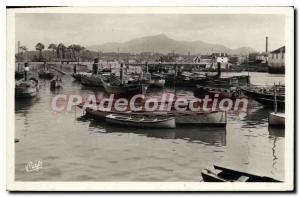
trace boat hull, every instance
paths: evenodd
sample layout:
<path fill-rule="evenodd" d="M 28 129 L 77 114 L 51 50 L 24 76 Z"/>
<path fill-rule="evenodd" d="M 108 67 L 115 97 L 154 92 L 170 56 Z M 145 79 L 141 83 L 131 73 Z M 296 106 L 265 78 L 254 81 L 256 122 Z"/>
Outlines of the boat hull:
<path fill-rule="evenodd" d="M 273 112 L 269 114 L 269 124 L 270 126 L 285 127 L 285 117 L 284 113 L 275 113 Z"/>
<path fill-rule="evenodd" d="M 214 166 L 214 168 L 218 171 L 213 170 L 203 169 L 201 173 L 203 180 L 203 181 L 208 182 L 282 182 L 277 180 L 270 177 L 262 176 L 257 175 L 231 169 L 218 166 Z"/>
<path fill-rule="evenodd" d="M 82 85 L 88 86 L 99 87 L 103 87 L 103 85 L 102 81 L 101 76 L 97 75 L 98 76 L 93 76 L 92 74 L 90 75 L 81 75 L 81 80 L 80 80 Z"/>
<path fill-rule="evenodd" d="M 241 89 L 244 93 L 244 94 L 260 103 L 265 106 L 269 108 L 274 108 L 275 101 L 274 99 L 274 95 L 268 94 L 264 94 L 252 91 L 245 88 L 241 88 Z M 285 96 L 278 96 L 276 97 L 277 103 L 277 107 L 281 109 L 284 109 L 285 107 Z"/>
<path fill-rule="evenodd" d="M 144 121 L 137 122 L 133 121 L 123 120 L 112 118 L 110 116 L 106 116 L 106 121 L 111 124 L 115 124 L 124 126 L 133 127 L 137 127 L 153 129 L 162 128 L 169 129 L 173 129 L 177 126 L 175 124 L 175 120 L 173 117 L 162 120 L 161 120 L 154 122 L 142 122 Z"/>
<path fill-rule="evenodd" d="M 176 116 L 175 117 L 176 124 L 183 125 L 199 125 L 208 126 L 225 127 L 227 123 L 227 116 L 226 112 L 220 111 L 216 112 L 200 113 L 195 114 L 185 115 L 180 115 L 180 114 Z"/>
<path fill-rule="evenodd" d="M 15 91 L 15 98 L 31 98 L 37 96 L 38 88 L 38 81 L 36 80 L 28 80 L 30 81 L 25 81 L 21 82 L 18 84 L 16 84 Z"/>

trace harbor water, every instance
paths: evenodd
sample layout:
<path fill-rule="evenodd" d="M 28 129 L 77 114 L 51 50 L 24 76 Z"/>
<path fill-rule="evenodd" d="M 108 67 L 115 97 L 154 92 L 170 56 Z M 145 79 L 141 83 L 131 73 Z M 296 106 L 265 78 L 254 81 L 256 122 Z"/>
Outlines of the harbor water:
<path fill-rule="evenodd" d="M 201 181 L 201 170 L 210 166 L 217 164 L 275 178 L 284 181 L 284 157 L 285 135 L 284 129 L 276 129 L 268 128 L 268 113 L 273 110 L 263 108 L 258 106 L 246 112 L 228 113 L 228 122 L 226 128 L 202 127 L 178 127 L 174 129 L 146 130 L 134 128 L 125 128 L 108 125 L 103 121 L 97 120 L 84 116 L 79 110 L 56 112 L 52 111 L 51 106 L 52 98 L 57 94 L 89 94 L 98 93 L 104 90 L 94 88 L 84 87 L 70 76 L 63 76 L 63 89 L 56 92 L 50 92 L 50 80 L 40 80 L 40 89 L 37 97 L 30 100 L 15 100 L 15 137 L 20 140 L 15 145 L 15 180 L 20 181 L 194 181 Z M 258 85 L 271 85 L 275 82 L 284 83 L 284 75 L 273 75 L 266 73 L 250 73 L 252 83 Z M 25 168 L 30 162 L 34 163 L 41 162 L 41 169 L 34 171 L 29 171 Z M 193 95 L 193 89 L 178 89 L 176 91 L 182 95 Z M 160 94 L 154 90 L 149 90 L 148 96 Z M 237 73 L 222 73 L 227 76 Z M 166 88 L 160 91 L 173 91 Z"/>

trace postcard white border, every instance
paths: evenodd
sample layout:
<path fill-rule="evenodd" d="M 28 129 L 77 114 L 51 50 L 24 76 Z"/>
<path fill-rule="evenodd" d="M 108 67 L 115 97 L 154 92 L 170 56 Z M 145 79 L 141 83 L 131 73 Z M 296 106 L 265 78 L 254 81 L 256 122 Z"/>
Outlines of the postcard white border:
<path fill-rule="evenodd" d="M 6 69 L 7 83 L 6 87 L 7 111 L 7 118 L 6 122 L 7 126 L 6 137 L 6 166 L 7 190 L 12 191 L 290 191 L 294 189 L 294 82 L 294 7 L 60 7 L 56 8 L 52 8 L 41 8 L 7 9 L 7 54 Z M 286 113 L 285 154 L 285 182 L 281 183 L 217 183 L 195 182 L 23 182 L 14 180 L 15 175 L 14 122 L 14 69 L 11 68 L 14 66 L 15 42 L 15 13 L 79 13 L 126 14 L 280 14 L 285 15 L 286 19 L 285 33 L 286 53 L 286 75 L 285 79 L 286 89 Z M 199 179 L 202 173 L 199 172 Z"/>

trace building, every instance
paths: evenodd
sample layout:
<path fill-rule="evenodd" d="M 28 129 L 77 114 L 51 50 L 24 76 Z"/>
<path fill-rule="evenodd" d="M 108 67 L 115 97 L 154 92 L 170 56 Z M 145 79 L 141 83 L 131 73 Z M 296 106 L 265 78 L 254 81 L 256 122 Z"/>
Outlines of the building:
<path fill-rule="evenodd" d="M 217 68 L 217 64 L 220 63 L 221 65 L 221 69 L 228 69 L 230 67 L 229 62 L 229 58 L 228 54 L 224 53 L 213 53 L 212 56 L 212 68 L 216 69 Z"/>
<path fill-rule="evenodd" d="M 284 73 L 285 71 L 285 46 L 283 46 L 275 50 L 270 52 L 268 55 L 268 60 L 269 72 L 272 73 Z"/>

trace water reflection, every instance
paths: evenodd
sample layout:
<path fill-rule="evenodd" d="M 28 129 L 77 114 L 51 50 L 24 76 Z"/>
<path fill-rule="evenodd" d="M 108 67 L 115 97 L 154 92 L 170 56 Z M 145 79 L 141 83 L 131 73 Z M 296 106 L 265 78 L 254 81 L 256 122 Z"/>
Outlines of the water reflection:
<path fill-rule="evenodd" d="M 15 113 L 28 113 L 28 111 L 35 103 L 39 102 L 39 98 L 37 97 L 33 97 L 35 98 L 31 98 L 17 99 L 15 101 Z"/>
<path fill-rule="evenodd" d="M 91 120 L 89 125 L 91 133 L 99 132 L 104 133 L 102 132 L 111 133 L 132 133 L 149 137 L 164 139 L 182 139 L 191 143 L 195 143 L 204 144 L 210 146 L 226 146 L 226 128 L 222 127 L 206 127 L 192 126 L 176 127 L 176 129 L 154 129 L 156 130 L 149 129 L 124 127 L 113 125 L 108 124 L 104 121 L 91 119 L 89 116 L 84 116 L 76 119 L 80 121 L 86 121 L 84 122 Z"/>
<path fill-rule="evenodd" d="M 270 136 L 275 137 L 285 137 L 285 128 L 274 127 L 270 127 L 268 128 L 269 134 Z"/>
<path fill-rule="evenodd" d="M 268 120 L 268 115 L 271 110 L 269 109 L 264 108 L 260 108 L 258 109 L 252 109 L 252 111 L 248 111 L 246 116 L 245 116 L 243 120 L 243 124 L 242 127 L 245 128 L 254 128 L 258 125 L 260 125 L 265 124 Z"/>

